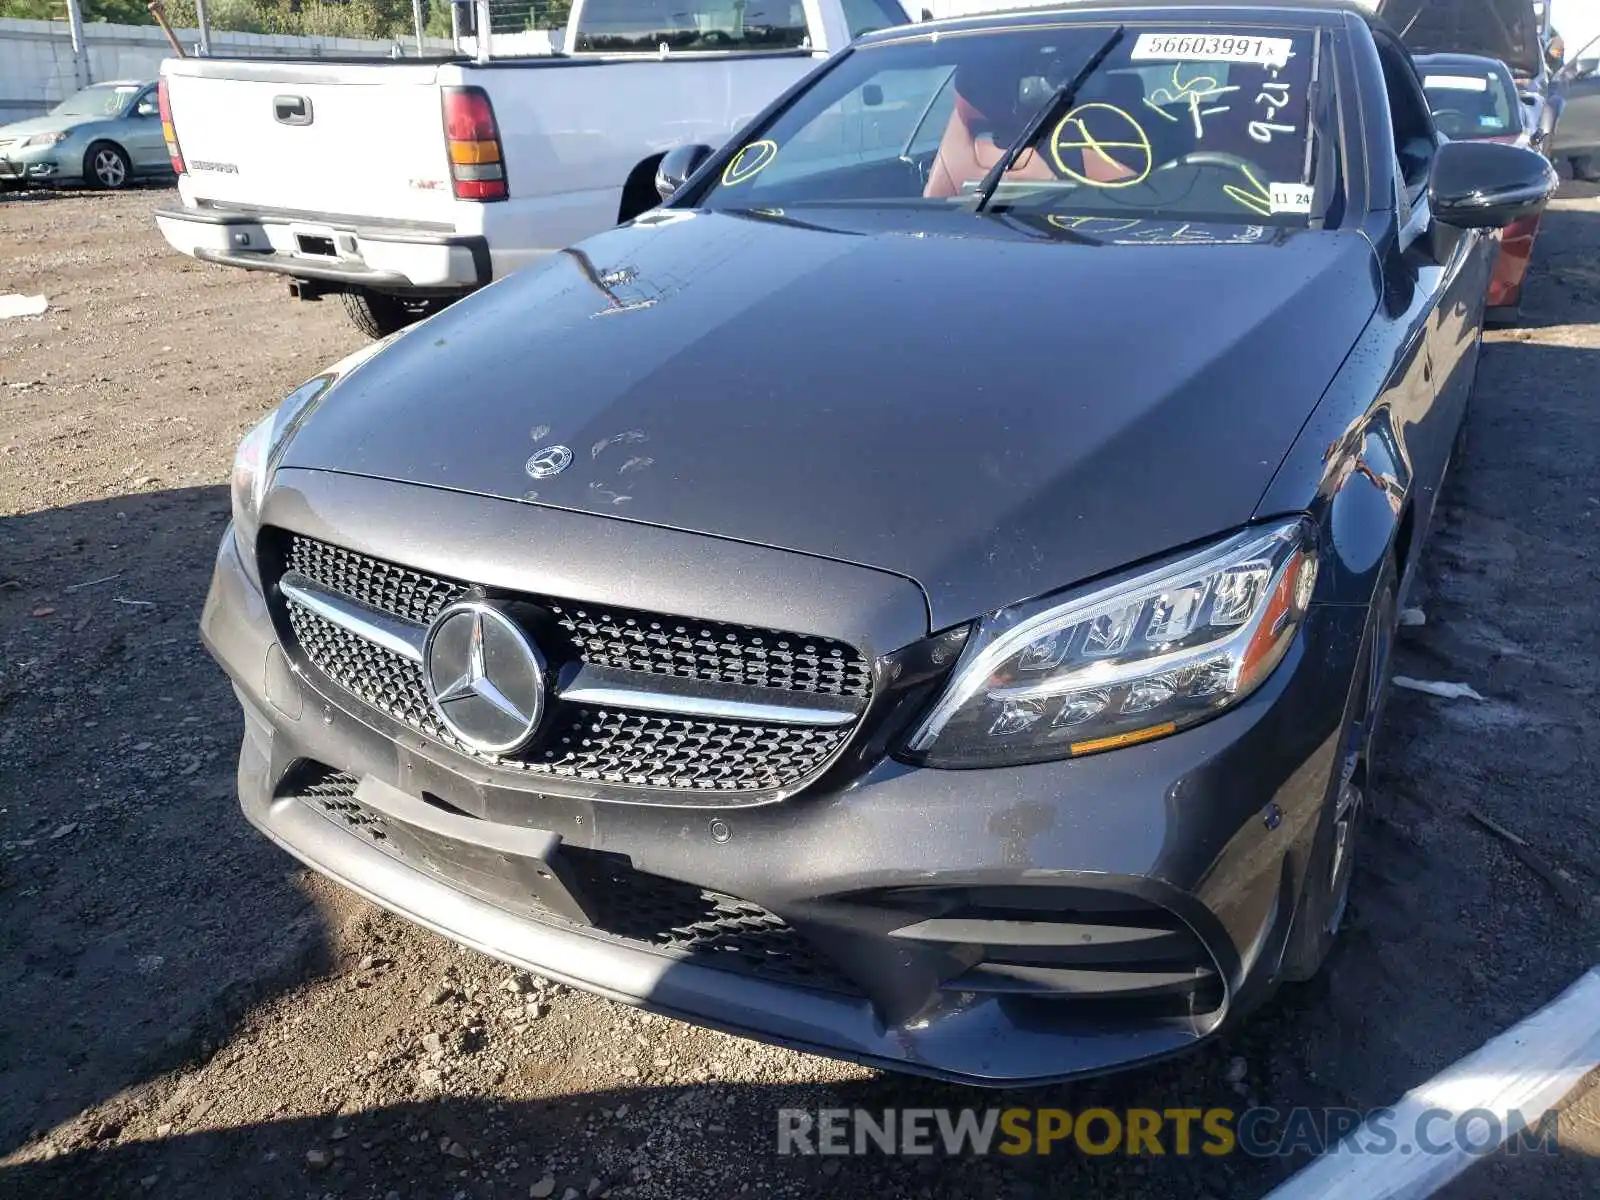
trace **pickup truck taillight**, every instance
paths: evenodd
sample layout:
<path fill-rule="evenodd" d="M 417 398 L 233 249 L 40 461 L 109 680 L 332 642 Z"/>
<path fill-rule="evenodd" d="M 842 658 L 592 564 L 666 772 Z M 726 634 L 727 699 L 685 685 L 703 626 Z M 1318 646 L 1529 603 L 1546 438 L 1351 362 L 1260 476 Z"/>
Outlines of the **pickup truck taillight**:
<path fill-rule="evenodd" d="M 167 81 L 162 78 L 158 84 L 158 108 L 166 147 L 174 174 L 181 175 L 185 173 L 185 167 L 172 118 Z"/>
<path fill-rule="evenodd" d="M 501 142 L 489 97 L 482 88 L 474 86 L 445 86 L 443 90 L 443 117 L 454 195 L 459 199 L 486 201 L 507 199 L 508 193 Z"/>

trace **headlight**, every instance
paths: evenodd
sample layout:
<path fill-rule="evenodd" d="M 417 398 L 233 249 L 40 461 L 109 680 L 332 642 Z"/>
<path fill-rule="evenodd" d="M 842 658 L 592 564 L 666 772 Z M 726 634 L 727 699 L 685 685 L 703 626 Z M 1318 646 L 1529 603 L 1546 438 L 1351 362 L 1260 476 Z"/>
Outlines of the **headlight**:
<path fill-rule="evenodd" d="M 243 561 L 250 576 L 258 584 L 254 547 L 260 516 L 260 509 L 267 485 L 294 431 L 314 409 L 315 403 L 335 381 L 331 373 L 314 378 L 295 390 L 271 413 L 246 434 L 237 449 L 232 471 L 231 490 L 233 526 Z"/>
<path fill-rule="evenodd" d="M 290 393 L 274 411 L 247 433 L 238 446 L 232 470 L 231 485 L 233 527 L 246 570 L 259 587 L 254 548 L 262 504 L 268 484 L 295 431 L 309 417 L 328 390 L 405 333 L 403 329 L 358 350 Z"/>
<path fill-rule="evenodd" d="M 1309 605 L 1318 571 L 1314 526 L 1298 519 L 1247 530 L 1202 551 L 1076 595 L 1001 611 L 981 622 L 939 703 L 912 738 L 908 755 L 924 765 L 955 768 L 1017 764 L 1091 753 L 1161 737 L 1214 715 L 1249 696 L 1281 661 Z"/>
<path fill-rule="evenodd" d="M 65 140 L 70 135 L 66 131 L 52 131 L 34 134 L 24 140 L 19 148 L 40 147 L 46 147 L 55 145 Z"/>

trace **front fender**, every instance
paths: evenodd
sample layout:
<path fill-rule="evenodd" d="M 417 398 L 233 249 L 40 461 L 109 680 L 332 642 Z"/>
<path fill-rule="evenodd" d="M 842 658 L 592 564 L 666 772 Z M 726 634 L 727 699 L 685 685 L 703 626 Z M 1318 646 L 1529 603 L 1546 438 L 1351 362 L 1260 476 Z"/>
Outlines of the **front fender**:
<path fill-rule="evenodd" d="M 1394 409 L 1407 383 L 1404 369 L 1394 370 L 1395 358 L 1381 345 L 1372 345 L 1370 327 L 1315 410 L 1266 492 L 1257 511 L 1258 516 L 1306 510 L 1318 525 L 1323 551 L 1315 598 L 1316 603 L 1369 604 L 1386 558 L 1392 553 L 1408 524 L 1416 479 L 1405 441 L 1406 424 Z M 1403 575 L 1408 563 L 1397 564 Z"/>

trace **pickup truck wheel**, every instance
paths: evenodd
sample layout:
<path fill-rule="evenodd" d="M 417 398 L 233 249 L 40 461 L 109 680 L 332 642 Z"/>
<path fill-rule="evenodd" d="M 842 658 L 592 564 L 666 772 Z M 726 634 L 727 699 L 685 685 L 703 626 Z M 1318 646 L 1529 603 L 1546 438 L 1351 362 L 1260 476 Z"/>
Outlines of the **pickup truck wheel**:
<path fill-rule="evenodd" d="M 114 190 L 124 188 L 132 177 L 131 161 L 125 151 L 119 146 L 110 142 L 100 141 L 91 144 L 85 154 L 83 172 L 85 181 L 102 188 Z"/>
<path fill-rule="evenodd" d="M 439 299 L 411 299 L 365 290 L 343 292 L 343 300 L 346 312 L 353 324 L 362 332 L 374 339 L 380 339 L 421 320 L 446 306 L 450 301 Z"/>

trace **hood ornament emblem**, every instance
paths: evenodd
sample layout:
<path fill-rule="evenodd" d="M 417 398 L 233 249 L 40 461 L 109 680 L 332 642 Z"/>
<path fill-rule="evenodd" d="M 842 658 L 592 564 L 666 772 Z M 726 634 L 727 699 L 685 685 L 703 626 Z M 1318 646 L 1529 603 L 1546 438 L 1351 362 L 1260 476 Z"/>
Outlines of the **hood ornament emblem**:
<path fill-rule="evenodd" d="M 574 456 L 572 450 L 564 445 L 551 445 L 536 452 L 527 461 L 525 465 L 526 472 L 532 479 L 545 479 L 561 473 L 571 464 Z"/>

